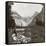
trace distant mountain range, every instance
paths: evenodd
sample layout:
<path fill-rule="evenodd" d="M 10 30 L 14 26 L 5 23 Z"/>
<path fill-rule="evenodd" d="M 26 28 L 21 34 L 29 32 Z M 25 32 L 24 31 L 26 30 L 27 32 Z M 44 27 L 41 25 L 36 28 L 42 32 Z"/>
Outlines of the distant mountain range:
<path fill-rule="evenodd" d="M 36 13 L 30 17 L 23 17 L 18 14 L 19 13 L 13 13 L 15 16 L 14 17 L 16 25 L 17 26 L 29 26 L 27 25 L 31 24 L 32 21 L 34 17 L 38 15 L 38 12 L 34 12 Z"/>

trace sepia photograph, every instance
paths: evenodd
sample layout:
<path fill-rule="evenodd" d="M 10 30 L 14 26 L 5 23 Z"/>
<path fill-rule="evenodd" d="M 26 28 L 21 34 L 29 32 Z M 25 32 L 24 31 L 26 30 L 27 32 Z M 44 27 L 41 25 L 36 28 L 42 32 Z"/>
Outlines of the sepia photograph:
<path fill-rule="evenodd" d="M 8 1 L 4 4 L 6 4 L 6 35 L 5 33 L 6 37 L 6 44 L 26 44 L 37 43 L 41 43 L 45 42 L 45 4 L 43 3 L 39 3 L 35 2 L 37 3 L 33 2 L 26 2 L 12 1 Z"/>

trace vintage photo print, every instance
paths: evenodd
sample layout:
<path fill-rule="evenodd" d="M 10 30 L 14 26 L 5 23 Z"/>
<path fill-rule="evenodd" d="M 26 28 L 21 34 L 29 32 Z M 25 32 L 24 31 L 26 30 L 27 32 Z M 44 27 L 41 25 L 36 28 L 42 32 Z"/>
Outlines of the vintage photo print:
<path fill-rule="evenodd" d="M 11 1 L 7 1 L 6 4 L 6 44 L 26 44 L 31 43 L 29 44 L 34 43 L 40 43 L 45 42 L 45 4 L 43 3 L 39 3 L 27 2 L 23 2 Z"/>

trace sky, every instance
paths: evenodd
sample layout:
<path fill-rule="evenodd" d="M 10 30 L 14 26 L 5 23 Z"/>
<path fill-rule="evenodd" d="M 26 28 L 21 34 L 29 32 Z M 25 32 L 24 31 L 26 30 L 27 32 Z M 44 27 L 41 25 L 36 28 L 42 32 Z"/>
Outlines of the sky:
<path fill-rule="evenodd" d="M 20 16 L 25 17 L 29 17 L 34 16 L 32 15 L 36 13 L 34 12 L 36 12 L 40 13 L 43 7 L 43 5 L 39 4 L 34 4 L 22 3 L 13 3 L 15 4 L 11 5 L 11 11 L 14 12 L 16 11 Z"/>

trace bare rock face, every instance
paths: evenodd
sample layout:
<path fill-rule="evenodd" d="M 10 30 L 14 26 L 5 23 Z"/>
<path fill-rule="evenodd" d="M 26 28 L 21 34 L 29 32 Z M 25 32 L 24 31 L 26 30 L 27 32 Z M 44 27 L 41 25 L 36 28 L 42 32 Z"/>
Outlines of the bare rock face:
<path fill-rule="evenodd" d="M 44 26 L 45 20 L 44 11 L 44 7 L 42 10 L 38 15 L 37 17 L 36 15 L 36 23 L 37 25 L 41 25 Z"/>

